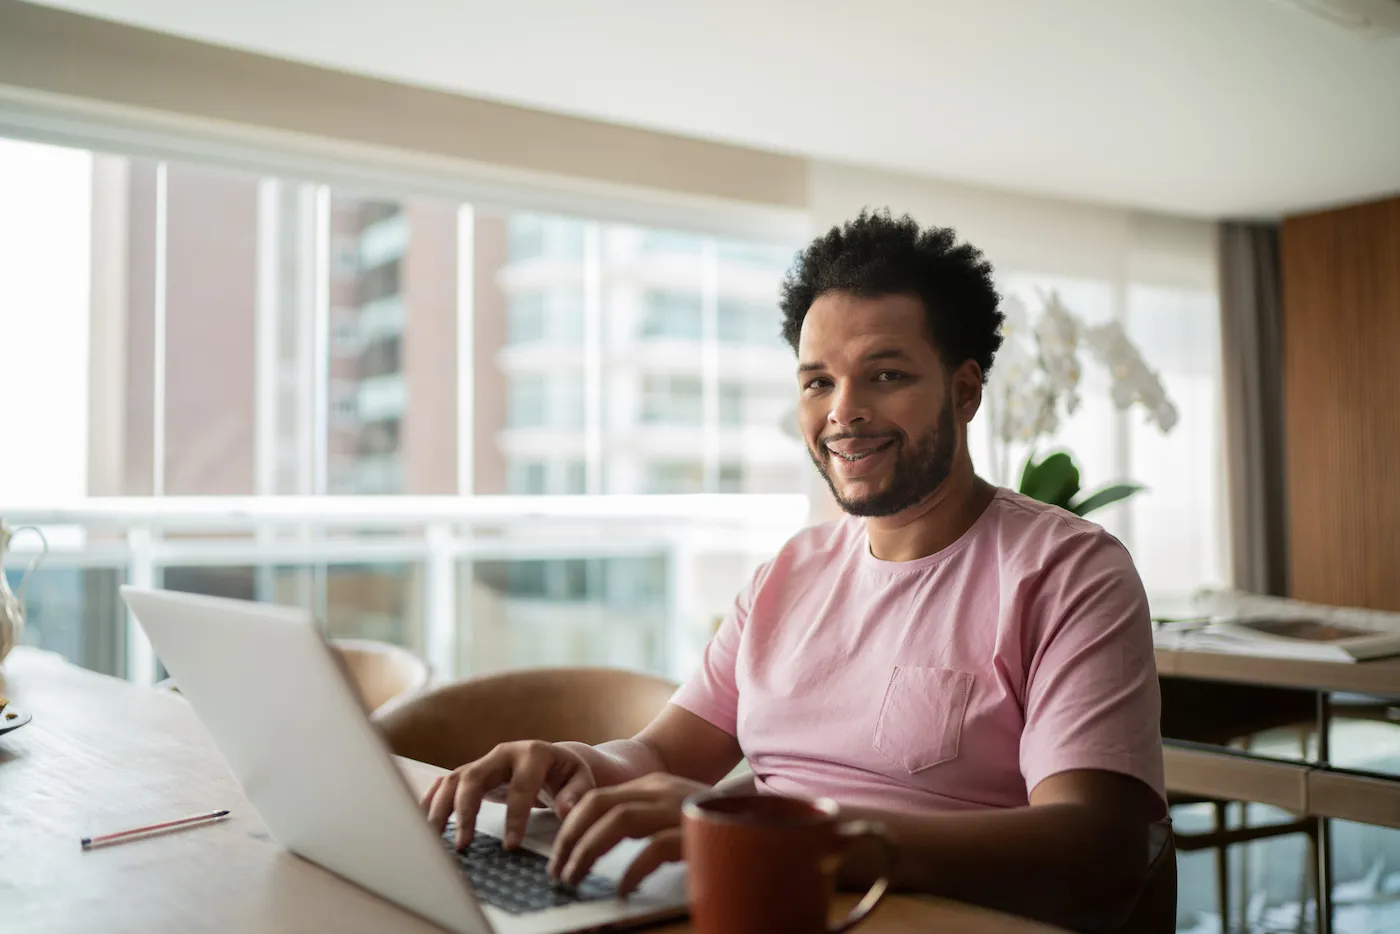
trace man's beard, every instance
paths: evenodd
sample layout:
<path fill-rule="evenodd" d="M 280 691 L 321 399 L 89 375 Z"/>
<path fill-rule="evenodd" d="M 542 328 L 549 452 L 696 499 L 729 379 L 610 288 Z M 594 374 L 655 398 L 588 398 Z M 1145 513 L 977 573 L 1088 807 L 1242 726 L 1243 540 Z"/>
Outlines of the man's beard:
<path fill-rule="evenodd" d="M 951 399 L 947 398 L 944 403 L 936 429 L 922 437 L 910 450 L 905 450 L 903 436 L 895 436 L 896 457 L 892 477 L 887 488 L 882 491 L 860 499 L 846 499 L 838 491 L 825 458 L 840 456 L 831 453 L 821 444 L 821 457 L 808 446 L 809 455 L 841 509 L 850 515 L 862 517 L 884 517 L 894 515 L 918 504 L 934 493 L 951 474 L 955 452 L 956 434 Z"/>

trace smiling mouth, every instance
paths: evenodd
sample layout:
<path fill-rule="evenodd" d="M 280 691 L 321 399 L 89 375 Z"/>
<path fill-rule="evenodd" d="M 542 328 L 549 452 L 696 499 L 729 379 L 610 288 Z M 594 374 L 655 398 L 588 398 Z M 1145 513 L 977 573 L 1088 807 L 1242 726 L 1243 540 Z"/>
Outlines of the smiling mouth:
<path fill-rule="evenodd" d="M 826 448 L 829 454 L 838 457 L 847 462 L 857 462 L 888 449 L 894 444 L 896 439 L 889 439 L 888 441 L 875 447 L 865 450 L 848 454 L 833 449 L 829 447 Z"/>

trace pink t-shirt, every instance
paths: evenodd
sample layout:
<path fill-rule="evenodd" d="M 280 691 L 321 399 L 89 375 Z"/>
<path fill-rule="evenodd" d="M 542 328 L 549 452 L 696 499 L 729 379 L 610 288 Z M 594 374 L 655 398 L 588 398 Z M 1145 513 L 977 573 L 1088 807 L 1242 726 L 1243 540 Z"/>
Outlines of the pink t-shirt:
<path fill-rule="evenodd" d="M 1159 695 L 1146 596 L 1128 551 L 1100 526 L 1002 488 L 987 509 L 961 539 L 937 554 L 909 562 L 886 562 L 872 556 L 862 519 L 848 518 L 801 531 L 755 574 L 708 646 L 700 670 L 679 690 L 672 701 L 738 738 L 760 789 L 782 794 L 830 797 L 844 803 L 912 812 L 1026 806 L 1030 790 L 1048 776 L 1074 769 L 1106 770 L 1138 778 L 1164 797 Z"/>

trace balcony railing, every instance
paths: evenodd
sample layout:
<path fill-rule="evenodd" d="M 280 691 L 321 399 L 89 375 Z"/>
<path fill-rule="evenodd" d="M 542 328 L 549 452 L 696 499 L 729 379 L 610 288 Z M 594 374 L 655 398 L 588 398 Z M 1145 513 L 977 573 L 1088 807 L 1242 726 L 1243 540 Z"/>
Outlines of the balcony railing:
<path fill-rule="evenodd" d="M 510 664 L 617 663 L 679 677 L 692 670 L 714 623 L 755 567 L 809 520 L 806 495 L 743 495 L 668 496 L 326 496 L 91 498 L 65 504 L 0 506 L 0 515 L 9 526 L 35 525 L 44 529 L 51 551 L 30 586 L 31 633 L 83 663 L 148 684 L 160 674 L 149 644 L 115 599 L 118 583 L 205 590 L 309 607 L 333 634 L 369 635 L 411 645 L 445 678 Z M 23 570 L 39 544 L 36 536 L 20 536 L 4 564 L 12 576 Z M 105 649 L 90 648 L 94 633 L 83 629 L 108 629 Z"/>

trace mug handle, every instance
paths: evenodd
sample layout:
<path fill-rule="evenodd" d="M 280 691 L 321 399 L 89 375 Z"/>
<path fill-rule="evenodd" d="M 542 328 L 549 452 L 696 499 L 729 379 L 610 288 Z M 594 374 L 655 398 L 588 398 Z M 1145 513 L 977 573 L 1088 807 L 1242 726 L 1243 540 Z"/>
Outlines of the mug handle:
<path fill-rule="evenodd" d="M 838 825 L 837 832 L 845 850 L 859 840 L 872 839 L 880 844 L 881 864 L 880 875 L 845 919 L 829 930 L 829 934 L 841 934 L 852 929 L 866 919 L 882 900 L 887 892 L 896 857 L 896 846 L 883 825 L 874 821 L 855 820 Z"/>

